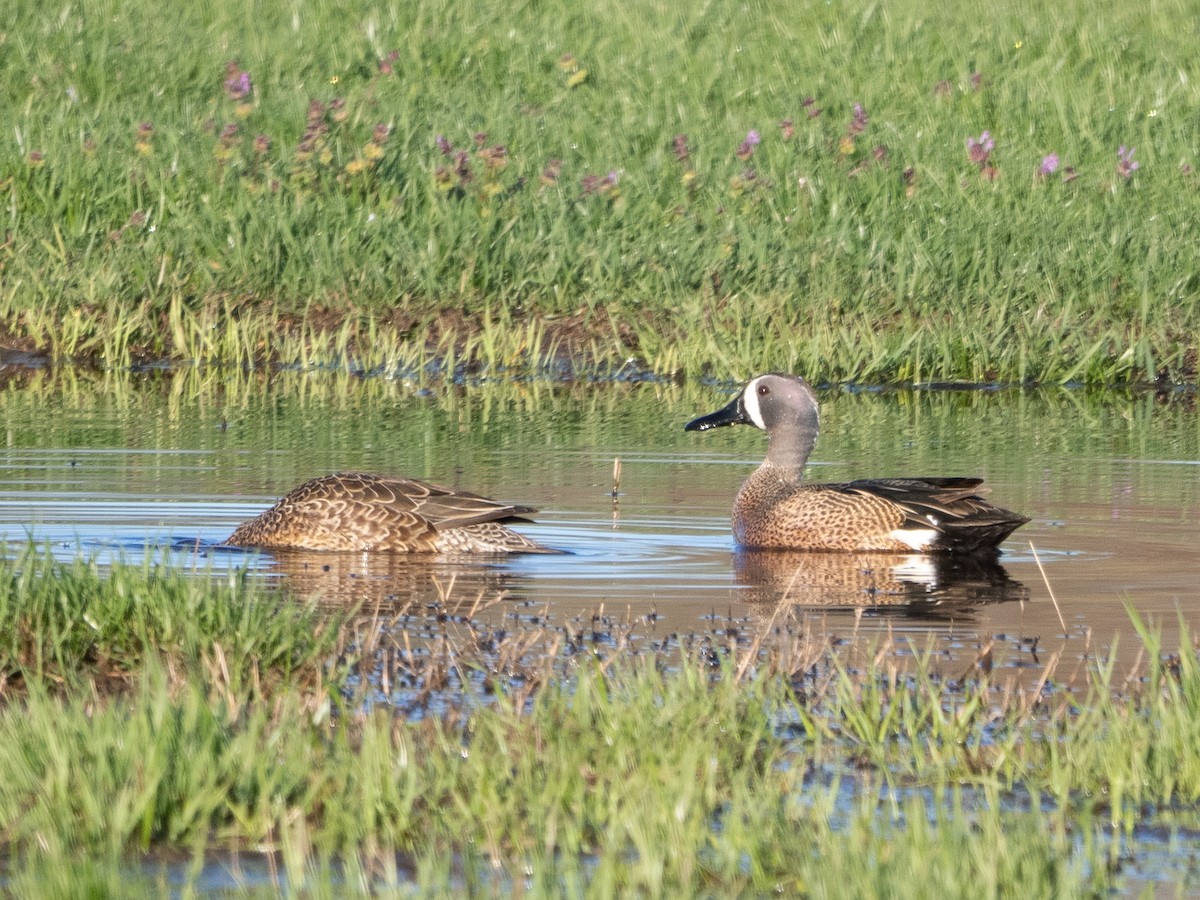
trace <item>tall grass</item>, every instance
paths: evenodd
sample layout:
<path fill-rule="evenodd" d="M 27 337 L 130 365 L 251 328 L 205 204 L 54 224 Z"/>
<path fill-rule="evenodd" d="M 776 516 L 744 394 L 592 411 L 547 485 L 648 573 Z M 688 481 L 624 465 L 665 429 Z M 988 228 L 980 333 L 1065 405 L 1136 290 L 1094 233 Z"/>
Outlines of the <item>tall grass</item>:
<path fill-rule="evenodd" d="M 436 357 L 497 369 L 542 367 L 561 352 L 607 368 L 633 357 L 657 371 L 740 376 L 761 368 L 800 368 L 817 379 L 1117 381 L 1195 378 L 1197 287 L 1190 240 L 1196 191 L 1194 9 L 1180 0 L 1140 8 L 1069 0 L 1048 17 L 1015 0 L 988 7 L 806 2 L 781 15 L 768 5 L 720 1 L 671 11 L 646 0 L 616 9 L 550 0 L 499 12 L 485 3 L 425 0 L 360 7 L 329 1 L 254 9 L 224 1 L 180 13 L 164 31 L 160 6 L 140 0 L 113 7 L 91 0 L 59 8 L 18 0 L 0 12 L 0 96 L 14 121 L 0 149 L 0 188 L 7 214 L 0 256 L 0 324 L 7 340 L 120 365 L 151 358 L 419 368 Z"/>

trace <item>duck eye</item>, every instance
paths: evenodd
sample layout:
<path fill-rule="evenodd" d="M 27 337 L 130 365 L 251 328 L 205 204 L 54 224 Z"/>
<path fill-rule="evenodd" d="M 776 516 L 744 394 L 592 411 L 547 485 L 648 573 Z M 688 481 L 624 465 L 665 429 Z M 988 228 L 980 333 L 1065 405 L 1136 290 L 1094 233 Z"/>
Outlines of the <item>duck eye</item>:
<path fill-rule="evenodd" d="M 765 396 L 769 394 L 770 390 L 769 386 L 765 385 L 759 385 L 757 389 L 757 394 L 760 396 Z"/>

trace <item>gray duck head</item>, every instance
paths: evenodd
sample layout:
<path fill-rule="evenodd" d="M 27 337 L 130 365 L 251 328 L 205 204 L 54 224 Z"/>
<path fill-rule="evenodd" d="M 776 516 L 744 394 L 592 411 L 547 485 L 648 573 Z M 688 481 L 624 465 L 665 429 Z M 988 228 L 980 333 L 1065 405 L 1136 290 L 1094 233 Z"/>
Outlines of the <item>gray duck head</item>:
<path fill-rule="evenodd" d="M 701 431 L 734 424 L 752 425 L 768 433 L 769 443 L 766 464 L 798 470 L 802 469 L 815 443 L 819 430 L 818 403 L 809 385 L 799 376 L 771 373 L 756 377 L 747 384 L 736 398 L 720 410 L 693 420 L 684 427 L 688 431 Z"/>

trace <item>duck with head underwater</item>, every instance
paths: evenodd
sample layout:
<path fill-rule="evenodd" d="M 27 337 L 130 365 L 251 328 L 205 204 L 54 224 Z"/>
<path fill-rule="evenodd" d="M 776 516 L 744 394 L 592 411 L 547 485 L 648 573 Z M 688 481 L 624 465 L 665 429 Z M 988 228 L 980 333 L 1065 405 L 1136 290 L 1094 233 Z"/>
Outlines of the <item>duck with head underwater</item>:
<path fill-rule="evenodd" d="M 771 373 L 753 378 L 734 400 L 720 410 L 689 422 L 684 429 L 695 432 L 735 424 L 749 424 L 767 432 L 769 440 L 765 461 L 744 481 L 735 501 L 732 518 L 735 541 L 744 548 L 840 551 L 996 553 L 998 544 L 1029 518 L 996 506 L 980 496 L 982 479 L 970 477 L 920 477 L 857 480 L 843 483 L 807 483 L 802 480 L 803 469 L 813 449 L 819 430 L 818 402 L 810 386 L 798 376 Z"/>

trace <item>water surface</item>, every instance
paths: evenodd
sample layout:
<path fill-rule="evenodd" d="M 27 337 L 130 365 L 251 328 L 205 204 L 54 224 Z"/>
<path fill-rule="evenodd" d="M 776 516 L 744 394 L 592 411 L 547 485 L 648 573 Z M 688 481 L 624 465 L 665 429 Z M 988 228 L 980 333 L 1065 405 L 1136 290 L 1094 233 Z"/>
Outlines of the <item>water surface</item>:
<path fill-rule="evenodd" d="M 240 567 L 327 602 L 509 604 L 568 619 L 603 609 L 651 619 L 663 633 L 704 631 L 718 617 L 765 627 L 786 621 L 845 634 L 887 634 L 921 644 L 932 635 L 965 659 L 994 643 L 998 661 L 1024 665 L 1031 644 L 1080 660 L 1099 649 L 1137 645 L 1126 604 L 1164 627 L 1172 647 L 1178 617 L 1194 624 L 1200 569 L 1194 526 L 1200 506 L 1200 431 L 1191 394 L 1089 393 L 1080 390 L 866 391 L 838 388 L 821 391 L 823 429 L 808 476 L 820 481 L 896 475 L 982 475 L 997 502 L 1033 519 L 1005 544 L 998 565 L 964 565 L 915 556 L 744 553 L 733 549 L 727 515 L 739 483 L 764 454 L 765 436 L 750 427 L 685 434 L 683 423 L 726 402 L 734 386 L 607 382 L 503 382 L 425 390 L 406 383 L 326 373 L 290 373 L 256 376 L 198 370 L 128 374 L 16 369 L 3 382 L 5 445 L 0 455 L 0 531 L 8 543 L 47 542 L 63 557 L 87 553 L 103 560 L 157 554 L 198 573 Z M 539 507 L 542 513 L 523 531 L 568 555 L 426 561 L 364 554 L 255 554 L 214 548 L 240 522 L 310 476 L 350 469 L 415 476 Z M 622 475 L 614 498 L 614 460 L 620 458 Z"/>

